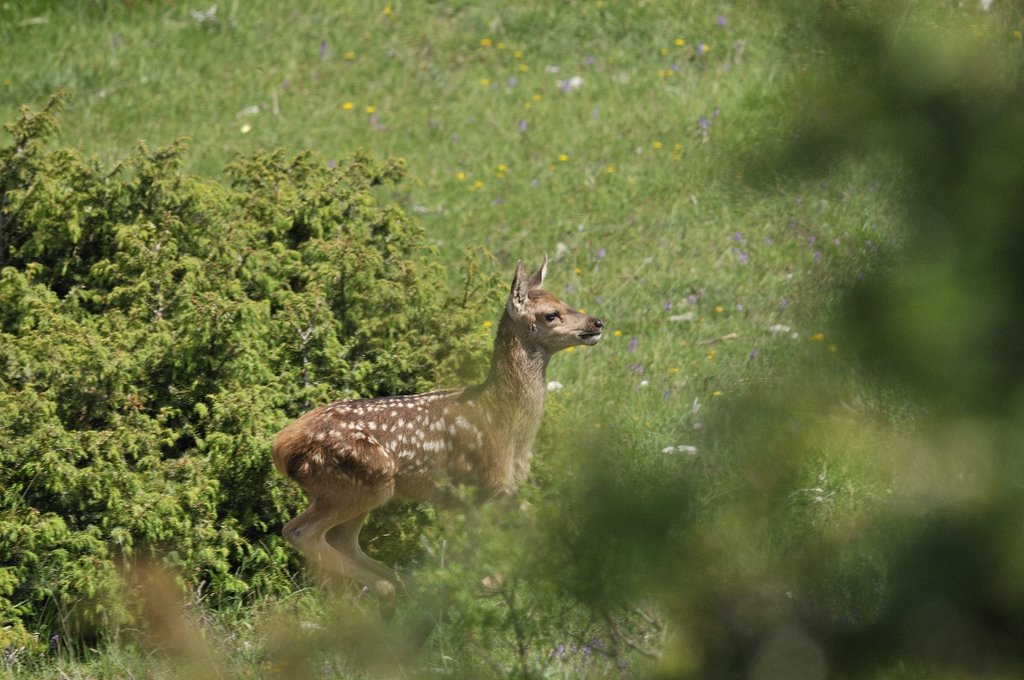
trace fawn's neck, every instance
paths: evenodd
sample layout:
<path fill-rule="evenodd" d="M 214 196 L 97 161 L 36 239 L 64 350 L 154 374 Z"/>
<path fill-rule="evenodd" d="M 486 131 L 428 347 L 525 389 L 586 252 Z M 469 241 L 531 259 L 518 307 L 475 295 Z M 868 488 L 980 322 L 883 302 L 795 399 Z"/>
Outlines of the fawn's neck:
<path fill-rule="evenodd" d="M 512 409 L 526 415 L 535 417 L 538 421 L 543 409 L 546 386 L 546 369 L 550 355 L 542 348 L 517 334 L 514 323 L 506 311 L 499 324 L 489 375 L 481 387 L 493 406 L 503 410 Z"/>

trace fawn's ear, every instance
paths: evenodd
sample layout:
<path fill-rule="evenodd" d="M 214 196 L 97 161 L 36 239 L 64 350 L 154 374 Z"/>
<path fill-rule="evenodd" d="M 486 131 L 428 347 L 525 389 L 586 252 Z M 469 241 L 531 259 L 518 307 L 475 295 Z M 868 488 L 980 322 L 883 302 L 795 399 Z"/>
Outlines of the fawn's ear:
<path fill-rule="evenodd" d="M 517 263 L 516 272 L 511 287 L 510 292 L 506 306 L 508 312 L 513 318 L 517 318 L 525 312 L 528 299 L 528 293 L 531 287 L 530 283 L 531 279 L 527 277 L 525 267 L 520 259 Z"/>
<path fill-rule="evenodd" d="M 548 259 L 545 253 L 543 262 L 540 267 L 529 279 L 529 285 L 530 289 L 539 288 L 542 284 L 546 275 Z"/>

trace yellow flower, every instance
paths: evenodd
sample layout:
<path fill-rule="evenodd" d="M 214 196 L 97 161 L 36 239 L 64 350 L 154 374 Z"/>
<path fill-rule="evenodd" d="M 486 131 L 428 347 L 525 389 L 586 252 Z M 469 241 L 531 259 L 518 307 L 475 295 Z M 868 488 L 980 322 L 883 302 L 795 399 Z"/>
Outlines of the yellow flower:
<path fill-rule="evenodd" d="M 825 337 L 824 333 L 818 332 L 820 333 L 816 333 L 810 337 L 811 342 L 812 341 L 819 342 L 823 341 Z"/>
<path fill-rule="evenodd" d="M 542 95 L 538 93 L 535 93 L 532 97 L 533 101 L 538 102 L 542 100 Z"/>
<path fill-rule="evenodd" d="M 833 353 L 839 352 L 838 351 L 838 346 L 834 343 L 832 343 L 828 345 L 828 350 Z"/>
<path fill-rule="evenodd" d="M 667 56 L 669 52 L 670 51 L 666 48 L 661 48 L 660 52 L 661 56 Z"/>
<path fill-rule="evenodd" d="M 507 167 L 504 163 L 499 163 L 497 166 L 497 170 L 499 173 L 503 173 L 507 171 Z"/>
<path fill-rule="evenodd" d="M 663 143 L 660 141 L 654 141 L 651 146 L 655 149 L 659 149 L 663 148 Z"/>
<path fill-rule="evenodd" d="M 465 181 L 467 178 L 466 172 L 460 171 L 455 174 L 455 178 L 460 181 Z"/>
<path fill-rule="evenodd" d="M 368 105 L 365 110 L 366 110 L 366 113 L 371 114 L 375 113 L 377 109 L 374 105 Z"/>
<path fill-rule="evenodd" d="M 569 155 L 562 153 L 564 154 L 559 154 L 558 159 L 561 162 L 568 162 L 570 159 Z"/>
<path fill-rule="evenodd" d="M 520 50 L 515 50 L 513 53 L 514 58 L 517 59 L 521 59 L 523 56 L 523 52 Z"/>
<path fill-rule="evenodd" d="M 343 56 L 344 58 L 345 59 L 350 61 L 355 60 L 356 56 L 355 52 L 351 50 L 345 52 Z"/>
<path fill-rule="evenodd" d="M 480 40 L 480 45 L 483 47 L 491 47 L 492 45 L 492 40 L 489 38 L 484 38 Z"/>
<path fill-rule="evenodd" d="M 586 314 L 586 310 L 584 308 L 580 308 L 579 310 L 578 308 L 578 312 L 582 314 Z"/>
<path fill-rule="evenodd" d="M 575 270 L 575 274 L 579 275 L 582 274 L 582 270 L 580 267 L 576 267 Z"/>
<path fill-rule="evenodd" d="M 247 123 L 246 123 L 241 126 L 240 131 L 242 134 L 246 134 L 250 132 L 252 128 L 251 124 Z"/>
<path fill-rule="evenodd" d="M 565 352 L 566 351 L 568 353 L 573 352 L 575 351 L 575 347 L 569 346 L 571 347 L 566 348 Z"/>
<path fill-rule="evenodd" d="M 470 186 L 470 190 L 478 190 L 483 188 L 484 187 L 484 183 L 480 180 L 478 179 Z"/>
<path fill-rule="evenodd" d="M 622 331 L 617 329 L 613 333 L 614 337 L 621 337 L 622 335 Z"/>
<path fill-rule="evenodd" d="M 521 72 L 527 72 L 529 71 L 529 67 L 526 63 L 522 63 L 518 65 L 518 70 Z"/>
<path fill-rule="evenodd" d="M 712 349 L 708 352 L 706 357 L 708 361 L 714 360 L 717 355 L 717 350 Z"/>
<path fill-rule="evenodd" d="M 350 101 L 345 101 L 342 105 L 343 110 L 348 111 L 350 111 L 354 109 L 354 103 Z"/>
<path fill-rule="evenodd" d="M 487 329 L 491 328 L 493 325 L 491 321 L 484 321 L 483 323 L 483 327 Z"/>
<path fill-rule="evenodd" d="M 386 5 L 383 11 L 383 12 L 386 16 L 390 16 L 392 13 L 392 9 L 390 5 Z"/>
<path fill-rule="evenodd" d="M 666 370 L 670 374 L 675 374 L 679 373 L 680 369 L 677 367 L 671 367 Z"/>
<path fill-rule="evenodd" d="M 680 47 L 685 46 L 686 42 L 685 40 L 681 38 L 677 38 L 674 42 L 675 45 Z"/>
<path fill-rule="evenodd" d="M 724 312 L 724 307 L 721 305 L 717 305 L 714 309 L 715 314 L 720 314 Z"/>
<path fill-rule="evenodd" d="M 489 78 L 481 78 L 480 80 L 480 84 L 485 87 L 489 86 L 491 82 Z"/>
<path fill-rule="evenodd" d="M 713 392 L 711 396 L 716 398 L 719 397 L 723 396 L 723 392 L 721 390 L 717 390 Z"/>
<path fill-rule="evenodd" d="M 496 45 L 497 49 L 502 50 L 506 49 L 506 44 L 503 42 L 498 42 Z"/>

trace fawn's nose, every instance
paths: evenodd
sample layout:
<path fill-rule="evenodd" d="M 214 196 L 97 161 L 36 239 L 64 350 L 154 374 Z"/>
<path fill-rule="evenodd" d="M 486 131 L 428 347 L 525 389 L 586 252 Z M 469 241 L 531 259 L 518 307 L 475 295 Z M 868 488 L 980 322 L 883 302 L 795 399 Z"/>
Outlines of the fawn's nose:
<path fill-rule="evenodd" d="M 592 323 L 595 328 L 599 331 L 603 330 L 605 324 L 602 320 L 598 318 L 594 318 Z"/>

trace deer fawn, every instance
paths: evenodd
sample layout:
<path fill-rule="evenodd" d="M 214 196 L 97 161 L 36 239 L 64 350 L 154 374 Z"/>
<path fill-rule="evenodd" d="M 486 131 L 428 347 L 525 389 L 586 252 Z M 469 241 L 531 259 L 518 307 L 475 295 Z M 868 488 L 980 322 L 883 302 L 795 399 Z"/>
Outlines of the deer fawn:
<path fill-rule="evenodd" d="M 546 389 L 545 372 L 552 353 L 576 345 L 594 345 L 601 339 L 604 322 L 571 308 L 550 293 L 540 289 L 547 270 L 547 257 L 539 269 L 529 278 L 520 260 L 498 329 L 489 375 L 482 384 L 462 389 L 437 391 L 416 395 L 340 401 L 310 411 L 279 432 L 272 443 L 275 469 L 297 482 L 306 491 L 311 505 L 283 528 L 284 537 L 319 569 L 353 578 L 389 602 L 402 582 L 393 570 L 364 554 L 357 539 L 368 512 L 392 500 L 453 504 L 452 485 L 468 484 L 477 487 L 481 499 L 513 495 L 528 475 L 534 440 L 540 425 Z"/>

